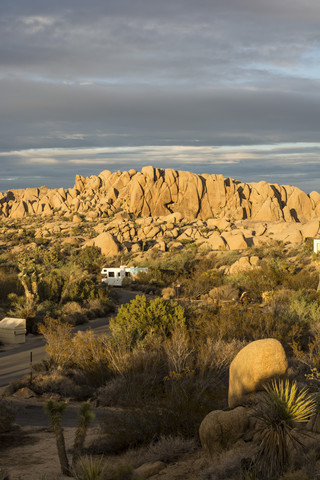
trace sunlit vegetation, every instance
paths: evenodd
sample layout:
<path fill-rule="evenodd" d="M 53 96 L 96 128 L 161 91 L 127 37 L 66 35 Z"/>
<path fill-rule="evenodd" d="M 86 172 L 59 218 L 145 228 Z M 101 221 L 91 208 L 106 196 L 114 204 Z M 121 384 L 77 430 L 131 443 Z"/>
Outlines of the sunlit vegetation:
<path fill-rule="evenodd" d="M 72 325 L 111 311 L 110 290 L 101 284 L 100 271 L 106 260 L 97 247 L 82 248 L 59 243 L 52 236 L 35 242 L 33 230 L 25 228 L 22 233 L 22 249 L 14 255 L 9 248 L 2 250 L 0 260 L 0 300 L 3 314 L 27 318 L 29 331 L 41 333 L 45 338 L 50 359 L 35 368 L 32 389 L 36 394 L 53 393 L 62 399 L 92 400 L 97 406 L 118 408 L 101 421 L 101 436 L 91 447 L 91 453 L 100 454 L 118 453 L 167 438 L 198 441 L 199 424 L 209 411 L 227 408 L 228 369 L 232 360 L 242 347 L 254 340 L 273 337 L 281 341 L 289 358 L 290 367 L 298 381 L 315 393 L 319 393 L 320 363 L 320 311 L 318 257 L 313 255 L 308 242 L 300 246 L 289 246 L 277 243 L 243 251 L 204 251 L 188 241 L 181 250 L 166 252 L 153 251 L 126 258 L 141 266 L 148 266 L 148 273 L 140 274 L 135 283 L 126 287 L 137 291 L 137 297 L 127 305 L 122 305 L 109 321 L 109 333 L 97 336 L 90 330 L 73 334 Z M 260 413 L 265 445 L 259 454 L 259 469 L 270 470 L 270 478 L 287 467 L 287 441 L 292 439 L 294 414 L 283 420 L 280 413 L 276 419 L 281 425 L 280 431 L 272 416 L 277 407 L 291 406 L 301 400 L 294 387 L 284 384 L 268 390 L 269 400 Z M 257 265 L 237 270 L 233 268 L 241 258 L 254 256 Z M 89 456 L 78 469 L 101 468 Z M 29 383 L 27 379 L 10 385 L 10 392 Z M 15 246 L 17 237 L 12 226 L 7 239 Z M 73 227 L 71 234 L 80 236 L 86 227 Z M 283 457 L 279 458 L 275 445 L 282 441 Z M 245 473 L 251 476 L 241 478 L 256 478 L 253 470 Z M 115 258 L 110 263 L 117 266 L 121 259 Z"/>

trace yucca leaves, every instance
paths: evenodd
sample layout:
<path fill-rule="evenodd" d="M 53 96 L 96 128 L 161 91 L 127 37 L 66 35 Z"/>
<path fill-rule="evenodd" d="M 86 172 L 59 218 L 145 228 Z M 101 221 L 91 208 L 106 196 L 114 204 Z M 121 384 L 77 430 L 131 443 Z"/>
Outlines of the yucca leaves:
<path fill-rule="evenodd" d="M 106 466 L 104 466 L 103 461 L 103 457 L 96 459 L 91 456 L 86 456 L 79 459 L 77 464 L 73 472 L 76 480 L 101 480 L 102 476 L 106 470 Z"/>
<path fill-rule="evenodd" d="M 303 423 L 309 420 L 310 416 L 314 415 L 316 408 L 316 402 L 313 396 L 310 395 L 307 389 L 298 390 L 296 382 L 290 384 L 289 380 L 283 381 L 274 381 L 269 385 L 265 386 L 265 389 L 268 394 L 264 402 L 268 408 L 273 410 L 273 414 L 277 414 L 282 416 L 282 421 L 284 421 L 295 423 Z"/>
<path fill-rule="evenodd" d="M 297 452 L 301 452 L 303 445 L 297 434 L 294 430 L 295 424 L 307 422 L 316 410 L 316 402 L 314 396 L 310 395 L 307 389 L 298 389 L 296 382 L 290 384 L 289 380 L 283 381 L 274 381 L 270 384 L 265 386 L 266 394 L 262 400 L 256 415 L 259 421 L 259 425 L 258 429 L 261 435 L 261 442 L 256 460 L 256 462 L 262 478 L 273 479 L 282 472 L 289 461 L 289 454 L 290 444 Z"/>

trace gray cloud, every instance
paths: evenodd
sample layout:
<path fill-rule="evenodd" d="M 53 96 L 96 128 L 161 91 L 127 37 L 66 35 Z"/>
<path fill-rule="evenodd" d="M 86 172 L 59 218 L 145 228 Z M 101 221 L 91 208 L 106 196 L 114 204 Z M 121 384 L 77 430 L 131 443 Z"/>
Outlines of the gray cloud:
<path fill-rule="evenodd" d="M 72 187 L 76 173 L 84 175 L 99 174 L 103 169 L 118 170 L 139 169 L 143 166 L 150 164 L 163 168 L 173 168 L 179 170 L 189 170 L 199 173 L 220 173 L 227 177 L 235 178 L 244 182 L 254 182 L 265 180 L 271 183 L 299 185 L 302 189 L 308 192 L 317 188 L 319 176 L 319 163 L 320 143 L 306 145 L 302 144 L 280 144 L 260 146 L 224 147 L 176 145 L 166 146 L 148 146 L 84 148 L 80 149 L 68 148 L 53 148 L 20 150 L 4 152 L 0 154 L 3 176 L 0 182 L 0 190 L 7 190 L 10 183 L 15 182 L 17 187 L 34 186 L 45 184 L 50 187 Z"/>
<path fill-rule="evenodd" d="M 147 0 L 54 0 L 14 0 L 0 4 L 0 159 L 3 176 L 0 188 L 36 181 L 32 174 L 37 171 L 37 180 L 53 184 L 59 180 L 60 159 L 38 156 L 37 164 L 31 163 L 21 154 L 4 156 L 6 152 L 31 149 L 75 148 L 83 162 L 76 165 L 65 159 L 66 177 L 63 181 L 71 185 L 77 167 L 89 175 L 96 166 L 93 154 L 85 158 L 79 149 L 99 147 L 190 146 L 238 146 L 240 151 L 242 146 L 299 143 L 305 145 L 297 150 L 303 162 L 297 165 L 293 146 L 274 159 L 258 147 L 256 152 L 250 151 L 251 157 L 232 164 L 226 156 L 219 167 L 221 173 L 243 179 L 244 173 L 249 179 L 276 174 L 285 180 L 289 168 L 292 183 L 315 188 L 318 180 L 316 165 L 319 151 L 308 145 L 318 141 L 320 118 L 319 20 L 320 8 L 319 0 L 269 0 L 164 0 L 158 3 Z M 188 160 L 177 157 L 172 149 L 151 158 L 163 165 L 174 165 L 200 171 L 211 165 L 200 148 L 198 159 L 195 153 Z M 128 159 L 123 152 L 117 155 L 112 168 L 149 164 L 145 150 L 141 149 Z"/>

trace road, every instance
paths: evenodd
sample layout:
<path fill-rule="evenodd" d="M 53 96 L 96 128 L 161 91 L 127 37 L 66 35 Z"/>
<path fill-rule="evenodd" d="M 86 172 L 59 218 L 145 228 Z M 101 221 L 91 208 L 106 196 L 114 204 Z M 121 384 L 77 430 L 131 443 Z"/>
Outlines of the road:
<path fill-rule="evenodd" d="M 44 340 L 42 336 L 26 335 L 26 343 L 17 345 L 6 346 L 2 351 L 0 346 L 0 394 L 4 387 L 13 381 L 18 379 L 27 374 L 30 373 L 30 352 L 32 352 L 32 358 L 33 364 L 38 363 L 47 357 Z M 75 327 L 75 331 L 84 330 L 89 328 L 93 329 L 96 334 L 107 332 L 109 319 L 113 314 L 107 317 L 94 319 L 85 324 Z M 140 292 L 134 292 L 122 289 L 117 290 L 119 304 L 127 303 L 134 298 Z"/>
<path fill-rule="evenodd" d="M 39 363 L 44 359 L 48 357 L 45 348 L 45 342 L 42 336 L 26 335 L 26 343 L 16 345 L 6 346 L 4 350 L 0 352 L 0 387 L 3 387 L 29 373 L 30 373 L 30 352 L 32 352 L 32 360 L 33 364 Z M 109 317 L 104 317 L 93 320 L 85 324 L 75 327 L 74 331 L 85 330 L 89 328 L 93 329 L 96 334 L 106 332 L 108 328 Z"/>
<path fill-rule="evenodd" d="M 0 398 L 7 385 L 11 382 L 20 378 L 25 375 L 30 373 L 30 352 L 32 352 L 33 364 L 38 363 L 47 357 L 45 349 L 45 342 L 42 336 L 27 335 L 25 344 L 5 346 L 2 351 L 0 346 Z M 43 400 L 36 397 L 28 399 L 23 399 L 12 397 L 10 399 L 10 406 L 14 408 L 15 414 L 15 421 L 19 426 L 48 427 L 48 418 L 43 409 Z M 96 334 L 105 333 L 108 329 L 109 318 L 115 314 L 109 316 L 92 320 L 86 324 L 75 327 L 75 331 L 84 330 L 92 328 Z M 77 424 L 79 405 L 75 402 L 71 402 L 66 411 L 62 423 L 63 427 L 75 427 Z M 133 299 L 136 295 L 142 293 L 121 289 L 117 289 L 119 305 L 127 303 Z M 104 408 L 94 408 L 95 418 L 93 425 L 98 425 L 103 417 L 107 415 L 113 415 L 112 409 Z"/>

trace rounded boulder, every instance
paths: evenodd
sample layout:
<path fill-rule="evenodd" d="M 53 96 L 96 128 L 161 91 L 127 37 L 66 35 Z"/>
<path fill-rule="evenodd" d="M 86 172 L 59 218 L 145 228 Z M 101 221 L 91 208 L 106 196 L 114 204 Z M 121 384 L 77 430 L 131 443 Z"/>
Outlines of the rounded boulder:
<path fill-rule="evenodd" d="M 249 424 L 249 416 L 246 408 L 242 407 L 239 407 L 229 411 L 215 410 L 209 413 L 203 420 L 199 429 L 199 435 L 202 447 L 205 453 L 210 457 L 220 453 L 224 450 L 231 448 L 242 436 L 248 428 Z"/>
<path fill-rule="evenodd" d="M 229 381 L 228 404 L 230 409 L 242 404 L 246 395 L 256 392 L 267 382 L 272 379 L 281 377 L 287 372 L 288 364 L 285 352 L 280 342 L 275 339 L 269 338 L 252 342 L 243 348 L 236 356 L 230 365 L 229 376 Z"/>

